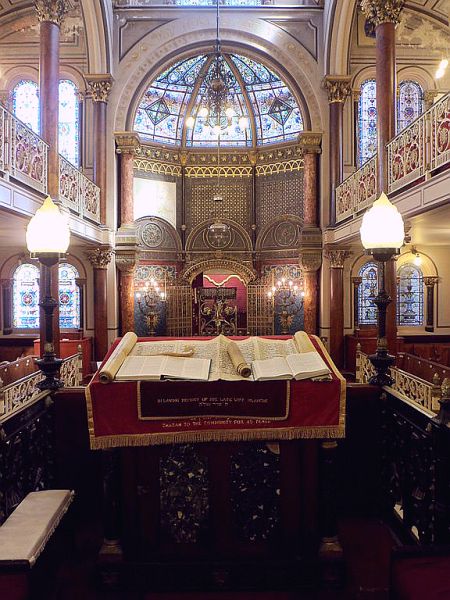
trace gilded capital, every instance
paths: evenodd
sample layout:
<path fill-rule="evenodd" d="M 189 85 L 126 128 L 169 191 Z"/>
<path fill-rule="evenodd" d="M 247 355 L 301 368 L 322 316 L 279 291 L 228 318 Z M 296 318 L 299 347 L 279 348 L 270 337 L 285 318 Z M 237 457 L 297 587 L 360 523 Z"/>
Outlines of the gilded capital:
<path fill-rule="evenodd" d="M 325 256 L 329 259 L 331 268 L 338 268 L 343 269 L 345 260 L 351 256 L 351 252 L 347 250 L 341 249 L 333 249 L 329 248 L 325 250 Z"/>
<path fill-rule="evenodd" d="M 319 270 L 322 264 L 322 260 L 321 251 L 314 249 L 310 250 L 306 249 L 301 252 L 299 260 L 299 264 L 303 272 L 314 272 Z"/>
<path fill-rule="evenodd" d="M 67 13 L 68 7 L 66 0 L 35 0 L 35 7 L 38 17 L 39 22 L 51 22 L 61 27 L 61 25 L 65 15 Z"/>
<path fill-rule="evenodd" d="M 116 253 L 115 258 L 115 263 L 119 271 L 125 275 L 132 275 L 135 269 L 137 260 L 136 254 L 137 253 L 133 252 L 125 253 Z"/>
<path fill-rule="evenodd" d="M 94 268 L 95 269 L 106 269 L 111 260 L 113 253 L 112 248 L 107 246 L 100 246 L 89 250 L 85 252 L 86 257 Z"/>
<path fill-rule="evenodd" d="M 90 74 L 86 76 L 86 80 L 89 86 L 91 97 L 94 102 L 102 102 L 106 103 L 113 83 L 113 77 L 109 74 Z"/>
<path fill-rule="evenodd" d="M 129 131 L 131 132 L 116 132 L 114 133 L 116 144 L 116 152 L 119 154 L 135 154 L 140 147 L 141 143 L 140 137 L 138 133 Z"/>
<path fill-rule="evenodd" d="M 424 278 L 423 276 L 423 281 L 426 287 L 434 287 L 439 281 L 439 277 L 431 276 L 425 276 Z"/>
<path fill-rule="evenodd" d="M 350 77 L 344 76 L 326 76 L 323 81 L 323 87 L 327 90 L 329 103 L 344 103 L 346 99 L 351 93 Z"/>
<path fill-rule="evenodd" d="M 304 153 L 321 153 L 321 147 L 322 133 L 318 132 L 304 131 L 299 134 L 299 145 Z"/>
<path fill-rule="evenodd" d="M 396 26 L 400 21 L 400 14 L 405 2 L 404 0 L 360 0 L 360 6 L 363 13 L 366 18 L 375 25 L 375 27 L 384 23 L 394 23 Z"/>

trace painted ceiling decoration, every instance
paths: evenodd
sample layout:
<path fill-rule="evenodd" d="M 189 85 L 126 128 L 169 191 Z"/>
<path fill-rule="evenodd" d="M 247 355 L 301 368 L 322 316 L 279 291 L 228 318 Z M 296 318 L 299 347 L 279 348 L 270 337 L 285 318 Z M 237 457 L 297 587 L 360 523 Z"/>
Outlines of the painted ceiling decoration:
<path fill-rule="evenodd" d="M 220 145 L 231 147 L 249 147 L 295 140 L 303 128 L 302 114 L 293 93 L 281 78 L 271 69 L 261 63 L 242 55 L 222 53 L 222 67 L 225 74 L 232 101 L 232 117 L 227 119 L 228 125 L 220 131 Z M 201 109 L 205 104 L 206 82 L 214 65 L 214 54 L 203 54 L 179 61 L 158 75 L 149 85 L 141 99 L 135 115 L 134 128 L 144 140 L 187 147 L 205 147 L 217 145 L 217 135 L 208 115 L 204 115 Z M 242 127 L 242 123 L 247 123 L 247 127 Z M 186 119 L 192 115 L 192 120 Z"/>

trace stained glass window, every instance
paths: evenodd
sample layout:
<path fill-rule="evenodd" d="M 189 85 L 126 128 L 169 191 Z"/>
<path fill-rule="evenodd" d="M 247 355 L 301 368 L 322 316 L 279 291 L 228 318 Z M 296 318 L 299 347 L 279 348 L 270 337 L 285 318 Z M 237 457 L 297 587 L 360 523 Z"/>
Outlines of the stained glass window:
<path fill-rule="evenodd" d="M 404 80 L 400 83 L 399 90 L 397 114 L 398 118 L 397 131 L 401 131 L 422 114 L 423 110 L 423 91 L 421 87 L 417 82 Z"/>
<path fill-rule="evenodd" d="M 359 270 L 359 276 L 363 279 L 359 286 L 358 301 L 358 321 L 360 325 L 371 325 L 377 323 L 377 308 L 373 301 L 378 293 L 378 265 L 374 262 L 368 262 Z"/>
<path fill-rule="evenodd" d="M 174 4 L 181 6 L 217 6 L 217 0 L 175 0 Z M 220 0 L 220 5 L 229 6 L 260 6 L 263 2 L 260 0 Z"/>
<path fill-rule="evenodd" d="M 79 167 L 79 113 L 78 90 L 75 84 L 69 80 L 61 80 L 59 84 L 59 136 L 58 140 L 59 146 L 59 153 L 75 166 Z"/>
<path fill-rule="evenodd" d="M 358 157 L 359 167 L 369 160 L 377 151 L 377 121 L 376 98 L 376 82 L 373 78 L 364 82 L 361 86 L 358 108 Z"/>
<path fill-rule="evenodd" d="M 79 275 L 75 267 L 67 263 L 61 263 L 59 266 L 59 311 L 60 329 L 72 329 L 80 327 L 80 292 L 75 280 Z"/>
<path fill-rule="evenodd" d="M 38 86 L 34 81 L 28 80 L 22 80 L 13 88 L 12 97 L 13 112 L 15 116 L 33 130 L 35 133 L 39 133 L 40 128 L 39 115 L 39 90 Z"/>
<path fill-rule="evenodd" d="M 25 263 L 18 266 L 13 275 L 13 327 L 21 329 L 35 329 L 39 327 L 39 268 L 32 264 Z"/>
<path fill-rule="evenodd" d="M 423 325 L 423 307 L 424 301 L 423 276 L 420 268 L 412 264 L 406 264 L 399 268 L 397 274 L 398 279 L 397 300 L 397 316 L 398 324 L 404 326 L 419 326 Z"/>
<path fill-rule="evenodd" d="M 222 128 L 220 136 L 221 146 L 251 146 L 255 141 L 251 138 L 255 130 L 256 136 L 256 145 L 296 139 L 298 134 L 303 128 L 303 121 L 300 109 L 294 95 L 278 75 L 264 65 L 244 56 L 223 54 L 223 69 L 227 76 L 232 99 L 233 114 L 228 121 L 229 125 Z M 206 86 L 205 81 L 211 78 L 214 65 L 213 56 L 201 55 L 178 62 L 158 76 L 149 86 L 141 100 L 135 115 L 134 127 L 143 137 L 162 143 L 179 144 L 184 143 L 188 146 L 217 146 L 217 136 L 214 132 L 208 117 L 200 114 L 200 109 L 206 94 Z M 185 139 L 183 139 L 183 131 L 185 116 L 192 116 L 194 120 L 193 125 L 186 123 Z M 249 126 L 241 128 L 238 121 L 244 116 L 249 121 Z"/>

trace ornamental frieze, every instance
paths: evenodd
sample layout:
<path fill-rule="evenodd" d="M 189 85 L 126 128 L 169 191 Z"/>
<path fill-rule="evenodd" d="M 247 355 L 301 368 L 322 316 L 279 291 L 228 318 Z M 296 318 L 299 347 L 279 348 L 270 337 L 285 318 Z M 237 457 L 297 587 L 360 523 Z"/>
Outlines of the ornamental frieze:
<path fill-rule="evenodd" d="M 385 23 L 394 23 L 396 26 L 400 21 L 400 14 L 405 4 L 404 0 L 360 0 L 360 7 L 365 17 L 376 26 Z"/>
<path fill-rule="evenodd" d="M 114 132 L 115 139 L 116 143 L 116 152 L 119 154 L 135 154 L 140 147 L 141 142 L 139 134 L 135 132 Z"/>

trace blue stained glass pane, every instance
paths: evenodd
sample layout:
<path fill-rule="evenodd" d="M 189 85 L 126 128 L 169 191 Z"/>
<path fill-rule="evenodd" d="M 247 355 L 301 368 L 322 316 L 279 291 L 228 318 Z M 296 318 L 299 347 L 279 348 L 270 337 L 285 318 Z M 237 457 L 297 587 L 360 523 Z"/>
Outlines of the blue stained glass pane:
<path fill-rule="evenodd" d="M 361 86 L 359 103 L 358 108 L 358 155 L 359 167 L 369 160 L 377 151 L 377 121 L 376 98 L 376 81 L 372 79 L 364 82 Z"/>
<path fill-rule="evenodd" d="M 59 153 L 75 166 L 79 167 L 79 112 L 78 91 L 76 86 L 71 80 L 61 80 L 59 84 Z"/>
<path fill-rule="evenodd" d="M 13 112 L 15 116 L 33 130 L 34 132 L 39 134 L 40 127 L 39 116 L 39 90 L 38 86 L 34 81 L 28 80 L 22 80 L 13 88 L 12 95 Z"/>
<path fill-rule="evenodd" d="M 13 328 L 35 329 L 39 328 L 39 268 L 32 264 L 25 263 L 19 266 L 15 271 L 13 277 Z"/>
<path fill-rule="evenodd" d="M 377 308 L 373 301 L 378 293 L 378 265 L 374 262 L 368 262 L 359 270 L 359 275 L 362 279 L 358 292 L 358 323 L 368 325 L 377 323 Z"/>
<path fill-rule="evenodd" d="M 404 326 L 419 326 L 423 325 L 423 306 L 424 302 L 423 277 L 421 270 L 413 264 L 406 264 L 399 268 L 397 274 L 398 278 L 397 301 L 397 316 L 398 324 Z"/>
<path fill-rule="evenodd" d="M 397 131 L 400 132 L 422 114 L 423 110 L 423 91 L 420 85 L 413 81 L 402 81 L 399 86 L 398 109 L 397 111 L 398 117 Z"/>
<path fill-rule="evenodd" d="M 59 320 L 61 329 L 71 329 L 80 327 L 80 292 L 75 280 L 80 276 L 75 267 L 67 263 L 61 263 L 59 266 Z"/>

